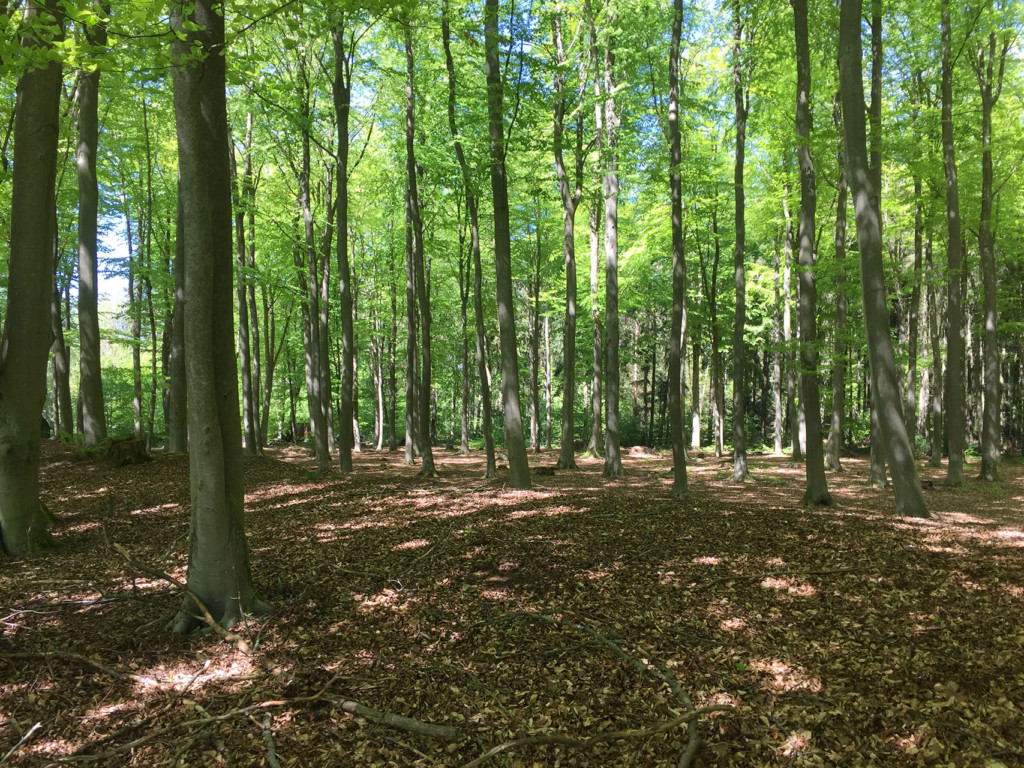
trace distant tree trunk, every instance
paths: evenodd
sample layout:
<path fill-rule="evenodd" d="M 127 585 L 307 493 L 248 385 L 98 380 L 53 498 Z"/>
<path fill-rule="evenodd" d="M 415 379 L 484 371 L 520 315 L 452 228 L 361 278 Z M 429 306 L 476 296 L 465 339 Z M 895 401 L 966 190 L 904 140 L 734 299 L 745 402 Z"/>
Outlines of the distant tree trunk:
<path fill-rule="evenodd" d="M 615 113 L 614 41 L 608 40 L 605 45 L 604 68 L 604 153 L 603 185 L 605 221 L 605 458 L 603 475 L 607 477 L 621 476 L 623 472 L 620 452 L 619 411 L 620 374 L 619 359 L 618 264 L 618 196 L 619 192 L 617 134 L 619 120 Z"/>
<path fill-rule="evenodd" d="M 70 365 L 69 354 L 64 337 L 61 310 L 61 296 L 58 286 L 54 283 L 50 308 L 51 324 L 54 338 L 53 357 L 55 404 L 59 418 L 55 420 L 54 428 L 57 434 L 74 435 L 74 411 L 72 405 L 70 386 Z"/>
<path fill-rule="evenodd" d="M 82 411 L 83 443 L 87 446 L 96 446 L 106 438 L 107 432 L 101 370 L 101 347 L 98 308 L 97 232 L 98 190 L 96 159 L 98 140 L 98 99 L 101 70 L 97 68 L 90 72 L 80 71 L 78 82 L 78 125 L 77 170 L 79 197 L 78 238 L 78 263 L 79 281 L 78 300 L 79 338 L 79 394 Z M 89 43 L 103 49 L 107 43 L 106 20 L 93 25 L 86 33 Z"/>
<path fill-rule="evenodd" d="M 253 177 L 252 160 L 252 152 L 247 152 L 243 164 L 245 197 L 248 224 L 247 229 L 248 240 L 247 261 L 248 271 L 247 282 L 247 302 L 250 319 L 249 323 L 253 397 L 252 419 L 256 427 L 257 450 L 261 453 L 266 443 L 266 420 L 260 422 L 261 412 L 267 408 L 263 401 L 268 398 L 272 381 L 261 391 L 261 378 L 263 367 L 261 356 L 261 344 L 255 288 L 256 284 L 256 247 L 255 234 L 256 184 Z M 252 147 L 252 115 L 250 111 L 247 115 L 246 128 L 246 145 Z"/>
<path fill-rule="evenodd" d="M 599 281 L 599 263 L 600 247 L 598 229 L 598 213 L 601 202 L 600 192 L 595 192 L 590 201 L 589 209 L 590 257 L 590 295 L 593 333 L 592 344 L 591 416 L 591 432 L 586 455 L 592 458 L 600 457 L 603 444 L 601 429 L 602 416 L 603 344 L 604 332 L 600 317 L 599 295 L 598 291 Z"/>
<path fill-rule="evenodd" d="M 566 281 L 566 294 L 563 347 L 563 396 L 560 451 L 557 466 L 561 469 L 577 469 L 574 453 L 574 430 L 577 300 L 577 272 L 575 252 L 575 215 L 582 197 L 583 176 L 585 156 L 582 150 L 583 128 L 583 111 L 577 110 L 575 141 L 575 166 L 574 187 L 570 189 L 564 158 L 564 118 L 567 106 L 565 77 L 559 69 L 555 69 L 554 86 L 556 96 L 554 112 L 554 142 L 555 165 L 563 211 L 563 247 Z M 552 21 L 557 66 L 562 67 L 566 61 L 562 37 L 560 13 L 556 10 Z M 601 418 L 598 412 L 595 423 Z"/>
<path fill-rule="evenodd" d="M 774 455 L 783 456 L 784 430 L 784 414 L 782 373 L 783 329 L 782 331 L 780 284 L 780 255 L 779 238 L 776 236 L 774 255 L 774 287 L 773 324 L 772 383 L 774 407 L 773 435 L 774 441 Z"/>
<path fill-rule="evenodd" d="M 801 178 L 801 200 L 799 238 L 800 289 L 799 320 L 800 324 L 801 398 L 805 405 L 806 421 L 806 489 L 802 501 L 808 505 L 832 505 L 832 499 L 827 487 L 821 436 L 820 391 L 818 373 L 816 284 L 814 276 L 815 254 L 816 178 L 810 146 L 812 122 L 811 103 L 811 76 L 807 16 L 807 0 L 791 0 L 795 21 L 795 38 L 797 73 L 797 91 L 795 121 L 798 140 L 797 152 Z"/>
<path fill-rule="evenodd" d="M 966 438 L 963 370 L 964 345 L 963 338 L 963 266 L 958 181 L 952 117 L 952 84 L 953 68 L 949 8 L 949 0 L 942 0 L 941 49 L 942 88 L 941 93 L 941 122 L 945 177 L 948 233 L 947 242 L 947 275 L 946 336 L 947 361 L 945 390 L 946 404 L 945 422 L 949 448 L 949 454 L 945 484 L 958 487 L 964 483 L 963 465 Z"/>
<path fill-rule="evenodd" d="M 175 252 L 173 264 L 174 286 L 173 317 L 170 339 L 169 364 L 170 378 L 169 387 L 167 437 L 166 448 L 168 452 L 182 452 L 187 450 L 187 384 L 185 366 L 185 342 L 184 319 L 185 295 L 185 228 L 184 205 L 181 194 L 181 183 L 179 178 L 177 197 L 177 206 Z"/>
<path fill-rule="evenodd" d="M 551 440 L 552 424 L 551 414 L 552 396 L 552 377 L 551 354 L 550 323 L 550 315 L 545 315 L 543 323 L 544 327 L 544 391 L 545 413 L 545 449 L 550 450 L 552 446 Z"/>
<path fill-rule="evenodd" d="M 415 115 L 414 62 L 411 26 L 405 25 L 406 76 L 406 165 L 410 215 L 413 235 L 413 267 L 420 314 L 419 318 L 422 355 L 419 388 L 419 418 L 421 439 L 420 444 L 422 463 L 419 475 L 426 477 L 437 476 L 432 450 L 431 411 L 432 388 L 431 383 L 431 314 L 429 293 L 426 286 L 423 233 L 417 182 L 417 164 L 415 156 Z"/>
<path fill-rule="evenodd" d="M 917 423 L 917 409 L 919 325 L 923 260 L 923 206 L 921 198 L 922 184 L 920 177 L 915 176 L 914 181 L 915 203 L 914 244 L 913 279 L 909 310 L 908 327 L 908 364 L 906 378 L 905 407 L 905 427 L 913 449 L 915 443 Z"/>
<path fill-rule="evenodd" d="M 736 136 L 734 174 L 735 224 L 734 261 L 735 308 L 732 351 L 733 373 L 733 480 L 739 483 L 748 478 L 745 427 L 746 381 L 746 352 L 744 336 L 746 328 L 745 281 L 745 208 L 744 175 L 745 144 L 749 102 L 749 63 L 746 85 L 744 81 L 744 59 L 741 55 L 740 47 L 743 31 L 743 24 L 740 17 L 740 0 L 733 0 L 733 88 L 736 122 Z"/>
<path fill-rule="evenodd" d="M 461 379 L 461 387 L 459 408 L 460 424 L 460 454 L 466 455 L 470 454 L 469 443 L 470 377 L 469 358 L 468 305 L 471 288 L 471 272 L 470 265 L 471 255 L 466 248 L 466 228 L 460 217 L 459 228 L 459 253 L 458 257 L 461 343 L 461 364 L 459 372 Z"/>
<path fill-rule="evenodd" d="M 789 187 L 788 182 L 785 186 L 782 202 L 785 225 L 784 258 L 783 269 L 783 333 L 786 352 L 786 379 L 788 423 L 791 435 L 791 459 L 794 464 L 803 460 L 799 426 L 800 417 L 796 394 L 797 377 L 794 339 L 792 325 L 792 298 L 791 281 L 793 258 L 794 231 L 788 203 Z"/>
<path fill-rule="evenodd" d="M 448 120 L 457 158 L 462 172 L 470 227 L 470 248 L 473 260 L 474 300 L 474 313 L 476 336 L 476 361 L 480 383 L 482 406 L 482 430 L 484 434 L 486 465 L 486 478 L 493 478 L 496 474 L 496 468 L 491 419 L 491 392 L 485 345 L 485 329 L 483 315 L 482 282 L 482 271 L 480 254 L 478 202 L 471 171 L 466 160 L 455 122 L 455 80 L 454 63 L 450 48 L 450 29 L 447 0 L 443 0 L 442 33 L 448 79 Z"/>
<path fill-rule="evenodd" d="M 49 313 L 55 270 L 53 255 L 56 218 L 48 213 L 54 210 L 61 79 L 61 66 L 55 60 L 44 67 L 26 70 L 18 80 L 14 122 L 14 158 L 11 196 L 9 264 L 6 311 L 0 353 L 0 544 L 6 554 L 18 557 L 38 554 L 47 542 L 46 524 L 39 499 L 40 426 L 46 388 L 46 367 L 52 339 Z M 57 0 L 48 0 L 44 4 L 27 3 L 23 19 L 33 21 L 43 13 L 57 18 Z M 25 49 L 51 47 L 51 43 L 25 35 L 20 44 Z"/>
<path fill-rule="evenodd" d="M 711 328 L 711 401 L 713 417 L 713 441 L 716 458 L 724 455 L 725 383 L 724 367 L 721 348 L 721 328 L 718 322 L 718 274 L 721 253 L 717 215 L 717 208 L 712 207 L 712 227 L 714 256 L 712 266 L 712 273 L 710 281 L 705 278 Z"/>
<path fill-rule="evenodd" d="M 413 464 L 419 447 L 420 426 L 418 422 L 417 375 L 417 359 L 418 355 L 417 336 L 416 279 L 413 253 L 414 245 L 409 191 L 406 187 L 405 198 L 406 221 L 405 225 L 406 285 L 406 372 L 405 395 L 405 423 L 406 431 L 404 460 L 406 464 Z"/>
<path fill-rule="evenodd" d="M 337 131 L 336 220 L 338 274 L 342 331 L 342 343 L 341 388 L 337 440 L 339 455 L 339 470 L 343 473 L 351 472 L 354 431 L 349 426 L 353 420 L 355 385 L 353 294 L 348 248 L 348 231 L 349 123 L 351 110 L 352 71 L 355 58 L 356 36 L 345 28 L 346 15 L 341 13 L 337 24 L 332 30 L 334 53 L 334 76 L 333 97 Z"/>
<path fill-rule="evenodd" d="M 511 488 L 531 488 L 531 482 L 523 432 L 519 390 L 519 368 L 516 342 L 511 270 L 511 247 L 505 154 L 505 137 L 501 73 L 499 57 L 497 20 L 499 0 L 487 0 L 484 11 L 486 78 L 488 93 L 488 106 L 492 189 L 493 193 L 497 306 L 501 346 L 503 403 L 505 420 L 505 445 L 509 460 Z"/>
<path fill-rule="evenodd" d="M 320 252 L 319 285 L 312 288 L 318 292 L 318 356 L 320 384 L 320 402 L 325 428 L 325 437 L 329 453 L 336 444 L 334 430 L 330 335 L 329 316 L 331 265 L 331 250 L 334 238 L 334 221 L 335 205 L 333 199 L 333 179 L 335 168 L 329 164 L 325 172 L 324 193 L 326 216 Z"/>
<path fill-rule="evenodd" d="M 685 350 L 686 298 L 685 232 L 682 223 L 681 131 L 679 121 L 680 84 L 679 79 L 681 30 L 683 14 L 682 0 L 674 0 L 671 33 L 669 72 L 669 110 L 670 176 L 673 294 L 668 362 L 668 393 L 673 461 L 673 484 L 671 494 L 673 498 L 681 499 L 689 497 L 687 480 L 682 360 Z"/>
<path fill-rule="evenodd" d="M 226 112 L 224 44 L 224 10 L 222 4 L 197 0 L 186 18 L 183 6 L 171 2 L 171 27 L 185 39 L 173 38 L 172 51 L 176 64 L 172 68 L 182 196 L 185 220 L 186 304 L 185 309 L 186 365 L 188 374 L 191 499 L 191 525 L 186 587 L 204 603 L 221 626 L 230 627 L 246 613 L 266 609 L 256 596 L 251 577 L 245 531 L 238 386 L 234 344 L 231 245 L 231 179 L 228 154 L 229 140 Z M 198 609 L 188 596 L 174 623 L 176 631 L 188 631 L 195 625 Z M 196 43 L 205 54 L 201 60 L 191 56 L 183 62 Z"/>
<path fill-rule="evenodd" d="M 230 159 L 232 170 L 235 205 L 234 212 L 236 264 L 237 271 L 235 285 L 238 308 L 238 335 L 242 396 L 243 446 L 246 454 L 254 455 L 258 452 L 257 423 L 253 393 L 253 378 L 250 349 L 250 334 L 245 271 L 247 263 L 246 214 L 246 205 L 249 198 L 247 186 L 249 180 L 243 176 L 240 182 L 235 157 L 235 147 L 232 141 Z M 245 166 L 251 166 L 251 129 L 246 134 L 246 141 L 243 145 Z"/>
<path fill-rule="evenodd" d="M 540 427 L 539 398 L 541 320 L 540 313 L 540 295 L 542 244 L 539 198 L 536 205 L 536 249 L 533 279 L 528 288 L 530 303 L 528 311 L 529 339 L 529 398 L 530 420 L 530 447 L 536 452 L 540 452 Z"/>
<path fill-rule="evenodd" d="M 845 152 L 843 146 L 840 95 L 837 91 L 833 101 L 833 120 L 838 136 L 837 161 L 839 172 L 836 221 L 834 239 L 834 250 L 837 267 L 836 290 L 836 308 L 834 334 L 835 342 L 832 389 L 832 407 L 830 429 L 825 451 L 825 461 L 828 468 L 837 471 L 841 469 L 840 454 L 843 441 L 843 418 L 845 413 L 846 359 L 848 353 L 846 339 L 847 305 L 845 264 L 847 229 L 847 177 L 845 165 Z"/>
<path fill-rule="evenodd" d="M 1001 460 L 1001 417 L 1002 386 L 1000 376 L 1001 358 L 997 329 L 997 296 L 996 273 L 992 227 L 993 191 L 992 130 L 992 110 L 999 98 L 1003 81 L 1004 67 L 1012 36 L 1005 33 L 997 55 L 997 33 L 991 32 L 987 39 L 987 48 L 981 45 L 974 68 L 980 90 L 982 106 L 982 177 L 981 210 L 978 234 L 980 259 L 982 270 L 984 313 L 984 398 L 982 422 L 980 479 L 990 481 L 998 480 L 998 466 Z"/>
<path fill-rule="evenodd" d="M 881 430 L 887 447 L 895 494 L 897 515 L 928 517 L 903 419 L 895 362 L 887 320 L 888 316 L 882 257 L 881 217 L 878 193 L 867 162 L 860 30 L 861 0 L 843 0 L 841 9 L 839 62 L 847 165 L 856 218 L 861 266 L 862 294 L 874 399 L 877 405 Z"/>

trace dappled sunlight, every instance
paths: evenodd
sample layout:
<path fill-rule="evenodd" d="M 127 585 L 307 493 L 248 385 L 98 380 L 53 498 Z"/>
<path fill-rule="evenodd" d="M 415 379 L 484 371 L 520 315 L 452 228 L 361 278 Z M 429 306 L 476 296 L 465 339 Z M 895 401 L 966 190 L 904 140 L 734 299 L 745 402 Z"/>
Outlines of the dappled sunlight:
<path fill-rule="evenodd" d="M 820 693 L 824 688 L 820 679 L 810 675 L 798 665 L 775 658 L 760 658 L 751 660 L 749 667 L 762 675 L 761 686 L 770 692 L 778 694 L 799 690 Z"/>
<path fill-rule="evenodd" d="M 760 581 L 759 585 L 764 588 L 773 590 L 784 591 L 790 595 L 801 597 L 812 597 L 817 594 L 817 589 L 811 585 L 792 578 L 769 577 Z"/>

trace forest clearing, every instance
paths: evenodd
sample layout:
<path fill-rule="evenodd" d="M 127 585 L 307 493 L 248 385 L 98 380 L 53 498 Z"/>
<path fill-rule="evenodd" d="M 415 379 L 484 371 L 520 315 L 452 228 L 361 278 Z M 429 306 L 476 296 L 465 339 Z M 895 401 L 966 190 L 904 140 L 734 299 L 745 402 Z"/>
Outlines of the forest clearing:
<path fill-rule="evenodd" d="M 1024 527 L 1024 462 L 1005 460 L 1001 483 L 944 488 L 939 470 L 919 465 L 933 518 L 916 521 L 892 516 L 892 493 L 867 487 L 867 457 L 845 457 L 843 472 L 828 474 L 836 509 L 800 508 L 804 472 L 784 458 L 752 454 L 750 483 L 733 483 L 729 458 L 691 456 L 689 502 L 668 499 L 670 455 L 628 449 L 623 478 L 602 479 L 600 459 L 579 459 L 580 469 L 535 477 L 532 491 L 508 489 L 506 472 L 486 481 L 482 455 L 437 450 L 438 478 L 423 480 L 394 452 L 357 452 L 353 474 L 318 477 L 305 450 L 285 446 L 245 460 L 246 518 L 254 581 L 271 612 L 246 618 L 228 639 L 211 632 L 189 639 L 165 630 L 181 601 L 180 589 L 129 564 L 115 546 L 139 563 L 183 581 L 187 556 L 188 470 L 186 454 L 155 454 L 151 462 L 119 469 L 79 459 L 74 451 L 45 441 L 41 494 L 58 518 L 59 553 L 12 563 L 0 577 L 5 632 L 0 647 L 0 707 L 5 713 L 0 755 L 19 767 L 77 763 L 114 765 L 425 766 L 676 766 L 688 747 L 684 705 L 668 681 L 697 707 L 726 706 L 698 718 L 703 747 L 692 764 L 704 766 L 1012 766 L 1024 763 Z M 349 714 L 344 701 L 438 727 L 440 738 Z M 543 743 L 557 738 L 598 739 L 588 748 Z M 480 759 L 495 747 L 529 737 L 538 741 Z M 532 467 L 553 466 L 556 451 L 530 455 Z"/>

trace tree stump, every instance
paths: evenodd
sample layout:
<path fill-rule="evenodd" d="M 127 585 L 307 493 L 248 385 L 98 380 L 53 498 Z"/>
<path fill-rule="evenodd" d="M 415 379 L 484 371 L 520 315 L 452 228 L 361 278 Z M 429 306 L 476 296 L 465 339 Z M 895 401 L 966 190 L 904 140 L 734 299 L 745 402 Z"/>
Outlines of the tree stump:
<path fill-rule="evenodd" d="M 115 437 L 108 440 L 103 456 L 104 461 L 114 467 L 120 467 L 138 464 L 149 461 L 150 457 L 146 451 L 144 441 L 130 437 Z"/>

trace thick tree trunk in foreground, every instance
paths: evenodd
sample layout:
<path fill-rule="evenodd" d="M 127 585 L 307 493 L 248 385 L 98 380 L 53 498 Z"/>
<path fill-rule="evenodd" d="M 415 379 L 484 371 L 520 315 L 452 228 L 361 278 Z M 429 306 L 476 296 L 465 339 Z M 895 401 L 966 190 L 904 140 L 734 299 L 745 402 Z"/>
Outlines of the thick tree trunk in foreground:
<path fill-rule="evenodd" d="M 510 485 L 514 488 L 531 488 L 531 482 L 522 423 L 519 384 L 519 369 L 515 330 L 514 304 L 512 292 L 510 224 L 505 157 L 505 139 L 501 73 L 499 57 L 497 20 L 499 0 L 487 0 L 484 11 L 486 75 L 488 98 L 491 170 L 494 216 L 497 308 L 501 346 L 503 403 L 505 422 L 505 445 L 509 461 Z"/>
<path fill-rule="evenodd" d="M 848 170 L 856 220 L 860 253 L 864 310 L 874 400 L 877 405 L 882 436 L 887 446 L 898 515 L 928 517 L 903 419 L 895 361 L 888 325 L 888 313 L 883 269 L 881 220 L 878 193 L 867 164 L 862 71 L 862 55 L 860 34 L 861 0 L 843 0 L 841 12 L 839 64 Z"/>
<path fill-rule="evenodd" d="M 61 66 L 55 61 L 46 66 L 24 72 L 18 82 L 14 133 L 15 137 L 7 304 L 0 354 L 0 542 L 5 553 L 15 556 L 36 555 L 48 541 L 39 497 L 40 424 L 46 389 L 46 367 L 52 339 L 49 314 L 54 275 L 54 197 L 59 119 L 58 104 L 61 82 Z M 49 0 L 44 5 L 26 4 L 25 18 L 56 14 L 57 0 Z M 48 44 L 26 36 L 21 42 L 24 48 L 44 47 Z"/>
<path fill-rule="evenodd" d="M 795 119 L 798 142 L 797 151 L 801 180 L 801 202 L 799 236 L 800 291 L 799 306 L 801 378 L 801 398 L 805 406 L 806 420 L 806 488 L 802 502 L 808 505 L 832 505 L 832 499 L 827 487 L 821 436 L 820 391 L 818 376 L 815 265 L 814 249 L 815 245 L 816 182 L 810 144 L 812 123 L 811 102 L 811 74 L 807 18 L 807 0 L 792 0 L 795 22 L 795 38 L 797 73 L 797 93 Z"/>
<path fill-rule="evenodd" d="M 679 123 L 680 84 L 679 79 L 681 26 L 683 13 L 682 0 L 674 0 L 669 71 L 669 108 L 670 176 L 673 294 L 668 362 L 668 393 L 673 461 L 673 477 L 672 496 L 678 499 L 687 498 L 689 493 L 687 484 L 684 407 L 682 392 L 682 357 L 685 343 L 684 334 L 686 307 L 685 234 L 682 223 L 681 134 Z"/>
<path fill-rule="evenodd" d="M 744 337 L 746 320 L 745 285 L 745 208 L 744 171 L 746 128 L 748 115 L 747 89 L 744 84 L 744 60 L 740 50 L 743 26 L 740 16 L 740 0 L 733 0 L 733 87 L 736 122 L 736 137 L 734 171 L 735 228 L 734 257 L 735 311 L 733 329 L 733 347 L 732 351 L 733 373 L 733 479 L 740 483 L 748 478 L 745 426 L 746 384 L 746 350 Z"/>
<path fill-rule="evenodd" d="M 172 54 L 179 63 L 197 42 L 205 54 L 203 61 L 190 60 L 172 67 L 182 198 L 185 222 L 186 300 L 185 313 L 186 365 L 188 378 L 191 517 L 187 585 L 222 626 L 234 625 L 244 613 L 266 608 L 255 596 L 251 578 L 244 521 L 240 414 L 234 344 L 231 247 L 231 203 L 228 130 L 226 114 L 223 4 L 198 0 L 187 18 L 182 5 L 171 4 L 171 26 L 186 39 L 172 42 Z M 198 609 L 188 596 L 174 623 L 177 632 L 192 629 Z M 185 21 L 193 22 L 200 31 L 185 31 Z"/>

